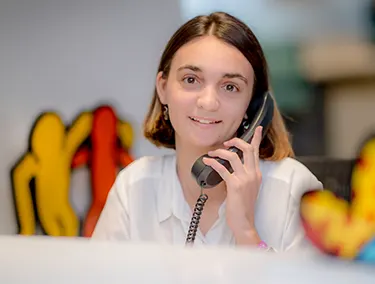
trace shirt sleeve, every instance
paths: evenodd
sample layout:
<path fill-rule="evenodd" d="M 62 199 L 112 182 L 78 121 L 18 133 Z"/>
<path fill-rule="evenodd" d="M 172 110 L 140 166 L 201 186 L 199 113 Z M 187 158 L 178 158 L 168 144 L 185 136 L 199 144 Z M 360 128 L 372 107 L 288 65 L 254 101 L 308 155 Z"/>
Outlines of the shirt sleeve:
<path fill-rule="evenodd" d="M 127 206 L 126 202 L 124 202 L 124 199 L 121 194 L 125 192 L 124 187 L 127 183 L 123 182 L 124 178 L 121 171 L 108 194 L 108 196 L 105 205 L 97 222 L 96 226 L 92 235 L 91 239 L 98 240 L 109 240 L 122 241 L 130 239 L 129 218 Z"/>
<path fill-rule="evenodd" d="M 309 191 L 318 190 L 323 190 L 323 186 L 321 182 L 310 172 L 309 172 L 302 175 L 294 178 L 295 179 L 291 184 L 292 188 L 290 197 L 288 217 L 285 226 L 281 246 L 283 251 L 293 250 L 307 247 L 309 243 L 306 237 L 304 228 L 303 228 L 300 216 L 300 202 L 303 194 Z"/>

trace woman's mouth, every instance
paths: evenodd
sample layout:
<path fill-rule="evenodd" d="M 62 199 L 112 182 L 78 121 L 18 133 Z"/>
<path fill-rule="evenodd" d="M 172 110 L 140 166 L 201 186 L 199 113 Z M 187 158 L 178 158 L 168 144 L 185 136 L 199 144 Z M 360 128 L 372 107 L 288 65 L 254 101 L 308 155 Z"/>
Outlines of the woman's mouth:
<path fill-rule="evenodd" d="M 193 121 L 197 122 L 201 124 L 216 124 L 221 122 L 221 120 L 217 120 L 208 118 L 203 118 L 193 117 L 189 116 L 189 118 Z"/>

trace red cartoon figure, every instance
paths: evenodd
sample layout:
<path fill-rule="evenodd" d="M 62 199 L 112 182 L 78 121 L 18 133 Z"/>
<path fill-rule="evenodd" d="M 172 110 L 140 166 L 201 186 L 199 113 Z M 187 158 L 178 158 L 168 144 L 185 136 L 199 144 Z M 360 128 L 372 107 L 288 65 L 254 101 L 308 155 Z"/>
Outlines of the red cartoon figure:
<path fill-rule="evenodd" d="M 91 173 L 92 203 L 84 221 L 82 235 L 86 237 L 91 237 L 96 224 L 105 203 L 109 191 L 114 182 L 119 169 L 125 167 L 133 161 L 133 159 L 127 150 L 132 146 L 133 138 L 133 131 L 131 126 L 127 122 L 123 122 L 118 119 L 113 109 L 109 106 L 99 106 L 93 113 L 93 122 L 91 134 L 87 142 L 82 145 L 73 158 L 72 168 L 77 168 L 86 164 L 89 168 Z"/>

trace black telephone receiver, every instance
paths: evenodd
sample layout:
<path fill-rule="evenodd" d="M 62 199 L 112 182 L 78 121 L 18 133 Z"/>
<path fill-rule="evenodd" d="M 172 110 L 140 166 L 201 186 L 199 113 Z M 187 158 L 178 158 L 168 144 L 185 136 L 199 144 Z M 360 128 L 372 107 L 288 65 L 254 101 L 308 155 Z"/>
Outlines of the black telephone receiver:
<path fill-rule="evenodd" d="M 251 122 L 248 128 L 244 130 L 240 138 L 246 141 L 246 142 L 250 142 L 254 134 L 257 127 L 262 125 L 263 129 L 263 138 L 272 120 L 274 108 L 273 100 L 269 92 L 266 92 L 263 96 L 256 101 L 251 103 L 249 112 L 255 116 L 248 118 Z M 194 164 L 191 171 L 197 182 L 200 187 L 206 188 L 210 188 L 215 186 L 221 182 L 222 180 L 221 176 L 211 167 L 204 164 L 202 159 L 209 156 L 206 154 L 197 159 L 197 160 Z M 229 172 L 233 172 L 229 162 L 225 160 L 218 158 L 214 158 L 219 162 L 227 168 Z M 238 154 L 242 161 L 243 155 L 242 151 L 235 147 L 230 147 L 229 150 Z"/>
<path fill-rule="evenodd" d="M 248 112 L 248 120 L 251 121 L 245 129 L 239 129 L 239 133 L 240 138 L 250 143 L 257 127 L 262 125 L 263 129 L 263 138 L 264 138 L 273 118 L 274 106 L 274 102 L 271 93 L 267 92 L 259 98 L 255 98 L 250 104 Z M 221 176 L 211 167 L 204 164 L 202 159 L 209 156 L 206 154 L 196 160 L 191 170 L 192 174 L 201 188 L 211 188 L 222 182 Z M 194 243 L 195 238 L 203 208 L 208 198 L 206 194 L 202 192 L 197 201 L 194 210 L 186 240 L 187 245 Z M 233 172 L 229 162 L 219 158 L 214 158 L 227 168 L 229 172 Z M 227 150 L 237 153 L 243 162 L 243 155 L 242 151 L 235 147 L 231 147 Z"/>

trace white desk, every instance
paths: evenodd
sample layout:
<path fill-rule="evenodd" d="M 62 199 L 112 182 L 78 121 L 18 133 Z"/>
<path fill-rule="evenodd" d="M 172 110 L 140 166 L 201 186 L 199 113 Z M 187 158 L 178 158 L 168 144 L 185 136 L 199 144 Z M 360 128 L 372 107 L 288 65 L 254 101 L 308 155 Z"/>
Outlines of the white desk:
<path fill-rule="evenodd" d="M 148 244 L 121 244 L 97 242 L 81 239 L 55 239 L 44 237 L 5 237 L 0 237 L 0 283 L 19 284 L 43 283 L 54 284 L 67 283 L 92 284 L 101 283 L 120 284 L 135 283 L 139 284 L 148 283 L 171 283 L 175 284 L 210 283 L 220 284 L 225 283 L 273 283 L 280 284 L 337 283 L 341 284 L 352 283 L 375 283 L 375 267 L 368 267 L 351 263 L 337 262 L 313 253 L 266 254 L 258 251 L 227 249 L 221 248 L 187 249 L 183 247 L 159 246 Z"/>

